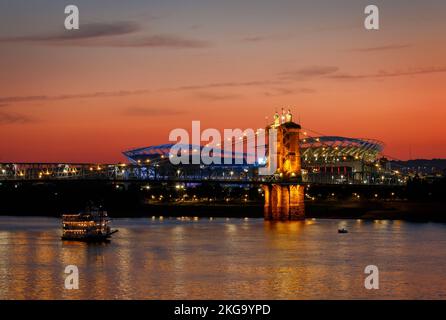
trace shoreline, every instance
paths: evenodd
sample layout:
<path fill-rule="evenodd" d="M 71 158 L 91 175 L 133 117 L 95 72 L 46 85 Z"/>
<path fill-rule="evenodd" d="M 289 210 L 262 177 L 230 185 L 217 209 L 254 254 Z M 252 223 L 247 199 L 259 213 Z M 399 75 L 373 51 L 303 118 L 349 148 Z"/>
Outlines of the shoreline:
<path fill-rule="evenodd" d="M 311 201 L 305 202 L 305 212 L 306 218 L 335 219 L 387 220 L 402 220 L 414 222 L 446 222 L 446 204 L 439 202 L 404 201 L 370 201 Z M 183 216 L 204 218 L 208 217 L 219 218 L 263 218 L 263 204 L 256 202 L 244 204 L 224 204 L 218 203 L 214 204 L 192 203 L 163 203 L 141 204 L 140 206 L 128 208 L 108 208 L 109 216 L 113 218 L 145 218 L 154 216 L 173 217 L 183 217 Z M 44 211 L 40 210 L 25 212 L 6 212 L 0 211 L 0 216 L 21 217 L 60 217 L 66 210 L 51 207 L 51 210 Z"/>

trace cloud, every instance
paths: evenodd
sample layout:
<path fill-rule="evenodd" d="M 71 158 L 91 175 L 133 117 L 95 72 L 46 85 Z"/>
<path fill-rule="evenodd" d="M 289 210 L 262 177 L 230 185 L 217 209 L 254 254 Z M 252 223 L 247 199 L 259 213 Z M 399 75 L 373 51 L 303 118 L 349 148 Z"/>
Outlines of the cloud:
<path fill-rule="evenodd" d="M 149 89 L 141 89 L 139 90 L 130 90 L 108 91 L 104 91 L 88 93 L 53 95 L 35 95 L 13 96 L 8 96 L 0 97 L 0 107 L 15 103 L 38 102 L 48 102 L 65 100 L 78 99 L 104 98 L 111 97 L 122 97 L 134 95 L 141 95 L 156 92 Z M 279 84 L 283 83 L 283 81 L 249 81 L 247 82 L 232 82 L 210 83 L 201 85 L 183 86 L 160 89 L 156 91 L 161 93 L 166 92 L 185 91 L 205 89 L 216 88 L 234 87 L 257 86 Z M 204 95 L 202 98 L 211 98 L 211 96 Z M 218 98 L 216 95 L 212 98 Z M 223 99 L 223 96 L 219 97 Z"/>
<path fill-rule="evenodd" d="M 263 41 L 269 39 L 269 37 L 265 36 L 248 36 L 250 37 L 246 37 L 242 39 L 243 41 L 250 42 L 258 42 Z"/>
<path fill-rule="evenodd" d="M 402 49 L 407 48 L 413 46 L 410 44 L 393 44 L 391 45 L 378 46 L 372 47 L 368 47 L 352 49 L 352 51 L 361 52 L 370 52 L 385 51 Z"/>
<path fill-rule="evenodd" d="M 338 25 L 337 26 L 331 25 L 327 25 L 315 28 L 308 30 L 308 32 L 313 32 L 317 33 L 322 32 L 336 32 L 346 30 L 360 29 L 361 28 L 360 25 L 356 24 L 352 24 Z"/>
<path fill-rule="evenodd" d="M 166 108 L 159 108 L 137 107 L 130 107 L 123 111 L 123 115 L 138 117 L 148 117 L 163 116 L 167 116 L 185 114 L 186 112 L 182 110 L 177 110 Z"/>
<path fill-rule="evenodd" d="M 165 35 L 160 34 L 158 35 L 152 35 L 128 40 L 124 41 L 115 41 L 107 43 L 101 44 L 107 46 L 126 47 L 153 47 L 176 48 L 204 48 L 211 47 L 211 43 L 207 41 L 192 39 L 190 39 L 175 35 L 163 34 Z"/>
<path fill-rule="evenodd" d="M 191 90 L 210 89 L 214 88 L 237 87 L 245 87 L 258 86 L 273 85 L 282 84 L 284 80 L 257 80 L 259 81 L 225 82 L 220 82 L 197 85 L 181 86 L 173 88 L 163 89 L 160 91 L 187 91 Z"/>
<path fill-rule="evenodd" d="M 78 99 L 107 98 L 110 97 L 122 97 L 136 95 L 142 95 L 152 93 L 177 92 L 199 90 L 206 89 L 225 88 L 253 86 L 260 86 L 279 85 L 285 82 L 281 80 L 266 80 L 262 81 L 230 82 L 211 83 L 199 85 L 183 86 L 169 88 L 165 88 L 154 91 L 149 89 L 129 90 L 107 91 L 103 91 L 87 93 L 52 95 L 34 95 L 12 96 L 0 96 L 0 108 L 11 104 L 34 102 L 48 102 Z M 237 95 L 202 93 L 199 97 L 203 99 L 214 100 L 234 99 L 242 97 Z"/>
<path fill-rule="evenodd" d="M 280 76 L 287 78 L 302 79 L 315 77 L 324 76 L 337 72 L 339 68 L 335 66 L 310 66 L 294 71 L 288 71 L 280 73 Z"/>
<path fill-rule="evenodd" d="M 236 94 L 216 93 L 205 92 L 201 92 L 196 95 L 196 96 L 201 99 L 211 101 L 220 101 L 227 100 L 240 99 L 243 97 L 240 95 Z"/>
<path fill-rule="evenodd" d="M 292 88 L 273 88 L 273 89 L 267 92 L 265 92 L 265 96 L 270 96 L 268 97 L 277 96 L 281 96 L 285 95 L 298 94 L 300 93 L 305 94 L 309 94 L 314 93 L 317 91 L 316 90 L 309 88 L 296 88 L 298 89 Z"/>
<path fill-rule="evenodd" d="M 8 96 L 4 97 L 0 97 L 0 103 L 4 102 L 13 103 L 19 102 L 38 101 L 45 100 L 49 97 L 45 96 Z M 2 104 L 5 105 L 7 104 Z"/>
<path fill-rule="evenodd" d="M 51 44 L 57 44 L 61 43 L 66 44 L 72 43 L 73 44 L 79 44 L 81 40 L 88 40 L 100 38 L 117 36 L 130 34 L 138 31 L 142 28 L 136 23 L 132 22 L 112 22 L 110 23 L 96 23 L 82 24 L 78 30 L 71 30 L 53 34 L 24 36 L 5 38 L 0 38 L 0 42 L 43 42 Z"/>
<path fill-rule="evenodd" d="M 446 73 L 446 67 L 425 67 L 427 68 L 412 69 L 401 71 L 394 71 L 390 72 L 386 71 L 381 71 L 376 73 L 366 74 L 358 74 L 340 73 L 327 76 L 333 79 L 340 79 L 340 80 L 344 79 L 348 80 L 353 79 L 360 79 L 381 78 L 385 78 L 406 76 L 410 76 L 427 74 L 442 73 Z"/>
<path fill-rule="evenodd" d="M 0 124 L 23 124 L 28 123 L 35 122 L 35 119 L 25 115 L 16 113 L 6 112 L 0 112 Z"/>
<path fill-rule="evenodd" d="M 306 80 L 316 77 L 329 79 L 344 80 L 383 78 L 420 75 L 427 74 L 442 73 L 446 72 L 446 67 L 426 67 L 413 69 L 390 71 L 381 71 L 374 73 L 354 74 L 340 71 L 338 67 L 332 66 L 313 66 L 300 69 L 296 71 L 290 71 L 279 73 L 286 80 Z"/>
<path fill-rule="evenodd" d="M 142 30 L 141 26 L 135 22 L 123 21 L 125 22 L 96 23 L 82 24 L 78 30 L 73 30 L 50 34 L 35 35 L 0 38 L 0 43 L 16 42 L 33 43 L 42 43 L 52 45 L 84 46 L 91 47 L 136 47 L 140 48 L 147 47 L 156 48 L 154 47 L 175 48 L 203 48 L 211 46 L 211 42 L 194 39 L 185 38 L 178 35 L 168 34 L 155 34 L 126 37 L 119 37 L 126 35 L 132 35 Z"/>
<path fill-rule="evenodd" d="M 267 41 L 276 41 L 285 40 L 289 39 L 291 35 L 287 34 L 265 34 L 263 35 L 252 35 L 246 36 L 240 39 L 242 41 L 248 43 L 257 43 Z"/>
<path fill-rule="evenodd" d="M 21 96 L 12 96 L 0 97 L 0 103 L 15 103 L 24 102 L 47 101 L 54 101 L 75 99 L 90 98 L 118 97 L 142 94 L 146 94 L 150 92 L 150 90 L 144 89 L 142 90 L 125 90 L 105 92 L 98 92 L 78 94 L 69 94 L 49 96 L 45 95 Z"/>

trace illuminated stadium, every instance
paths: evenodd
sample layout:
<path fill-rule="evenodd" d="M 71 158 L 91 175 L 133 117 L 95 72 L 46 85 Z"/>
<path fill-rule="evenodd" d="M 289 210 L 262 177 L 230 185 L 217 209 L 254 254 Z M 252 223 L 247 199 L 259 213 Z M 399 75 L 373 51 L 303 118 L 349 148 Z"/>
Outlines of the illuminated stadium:
<path fill-rule="evenodd" d="M 333 183 L 344 183 L 348 182 L 361 183 L 374 183 L 383 178 L 383 174 L 386 174 L 386 164 L 383 159 L 381 153 L 384 148 L 384 144 L 377 140 L 368 139 L 350 138 L 335 136 L 323 136 L 319 137 L 307 137 L 301 140 L 301 152 L 302 166 L 307 180 L 312 182 Z"/>
<path fill-rule="evenodd" d="M 324 136 L 314 137 L 304 136 L 300 143 L 303 175 L 304 181 L 326 183 L 376 183 L 387 178 L 386 164 L 383 160 L 381 153 L 384 147 L 382 142 L 370 139 L 351 138 L 336 136 Z M 175 144 L 165 144 L 129 150 L 122 153 L 133 164 L 155 164 L 161 170 L 172 170 L 176 168 L 169 162 L 170 149 Z M 226 165 L 188 165 L 190 171 L 194 166 L 199 168 L 201 172 L 206 171 L 211 175 L 216 172 L 223 174 L 226 170 L 228 174 L 246 176 L 254 174 L 258 167 L 266 164 L 260 159 L 254 164 L 246 164 L 247 153 L 232 153 L 232 159 L 243 158 L 242 163 Z M 197 152 L 204 147 L 188 145 L 186 147 L 191 153 Z M 183 167 L 181 170 L 188 170 Z"/>
<path fill-rule="evenodd" d="M 321 137 L 312 137 L 301 139 L 301 154 L 305 162 L 318 162 L 326 163 L 331 161 L 334 162 L 346 157 L 357 160 L 360 159 L 367 162 L 372 162 L 376 161 L 383 149 L 383 143 L 377 140 L 350 138 L 335 136 L 325 136 Z"/>

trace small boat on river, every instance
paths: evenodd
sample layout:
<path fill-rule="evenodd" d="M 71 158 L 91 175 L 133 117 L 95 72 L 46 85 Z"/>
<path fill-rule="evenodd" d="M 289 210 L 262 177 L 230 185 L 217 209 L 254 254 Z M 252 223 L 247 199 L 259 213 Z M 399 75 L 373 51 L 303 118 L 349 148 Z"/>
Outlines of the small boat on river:
<path fill-rule="evenodd" d="M 91 207 L 86 210 L 77 214 L 62 214 L 62 221 L 63 231 L 62 240 L 80 241 L 89 242 L 100 242 L 109 241 L 111 235 L 117 232 L 119 230 L 111 230 L 110 225 L 110 220 L 106 211 L 100 208 Z"/>

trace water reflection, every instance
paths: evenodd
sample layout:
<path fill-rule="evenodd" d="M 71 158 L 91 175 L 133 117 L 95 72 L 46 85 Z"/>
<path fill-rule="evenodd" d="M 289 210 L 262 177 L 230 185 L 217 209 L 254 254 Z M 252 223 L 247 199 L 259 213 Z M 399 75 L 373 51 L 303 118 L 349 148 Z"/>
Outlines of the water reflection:
<path fill-rule="evenodd" d="M 60 222 L 56 219 L 22 218 L 0 217 L 0 299 L 242 299 L 313 299 L 384 298 L 388 299 L 421 298 L 446 298 L 446 279 L 442 269 L 445 264 L 446 225 L 442 224 L 417 224 L 398 221 L 327 220 L 312 219 L 293 222 L 265 222 L 260 219 L 162 219 L 129 219 L 115 220 L 114 225 L 120 230 L 109 244 L 90 244 L 60 241 Z M 381 289 L 374 292 L 366 291 L 363 285 L 365 265 L 374 264 L 380 268 Z M 77 265 L 80 273 L 80 290 L 64 290 L 65 267 L 71 264 Z M 340 227 L 349 229 L 349 234 L 341 235 L 336 232 Z"/>

